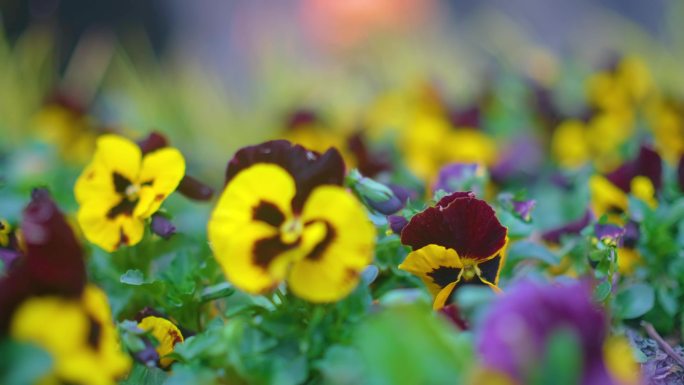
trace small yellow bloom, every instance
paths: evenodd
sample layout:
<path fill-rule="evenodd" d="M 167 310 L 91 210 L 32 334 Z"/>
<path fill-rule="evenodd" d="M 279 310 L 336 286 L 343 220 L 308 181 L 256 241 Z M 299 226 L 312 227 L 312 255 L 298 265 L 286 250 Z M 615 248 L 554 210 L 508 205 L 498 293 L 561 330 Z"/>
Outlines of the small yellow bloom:
<path fill-rule="evenodd" d="M 357 286 L 360 272 L 372 261 L 375 231 L 362 205 L 344 188 L 334 185 L 322 185 L 314 188 L 304 202 L 301 212 L 294 210 L 292 204 L 297 192 L 297 186 L 292 176 L 283 168 L 274 164 L 258 163 L 239 172 L 228 184 L 211 216 L 208 226 L 208 235 L 216 257 L 228 279 L 239 288 L 247 292 L 257 294 L 268 292 L 284 280 L 288 282 L 290 290 L 298 296 L 312 302 L 329 302 L 341 299 Z"/>
<path fill-rule="evenodd" d="M 183 335 L 177 327 L 170 321 L 161 317 L 147 316 L 138 324 L 138 327 L 143 330 L 152 334 L 158 343 L 155 348 L 160 358 L 160 365 L 163 367 L 167 367 L 173 362 L 173 358 L 166 358 L 164 357 L 173 352 L 175 344 L 184 341 Z"/>
<path fill-rule="evenodd" d="M 34 343 L 48 352 L 54 360 L 53 370 L 50 376 L 64 382 L 77 384 L 98 385 L 116 384 L 115 380 L 125 375 L 131 367 L 131 359 L 121 351 L 116 330 L 113 324 L 105 293 L 93 286 L 87 286 L 80 300 L 51 296 L 33 298 L 26 301 L 15 311 L 10 328 L 10 336 L 19 341 Z"/>
<path fill-rule="evenodd" d="M 92 161 L 86 168 L 76 182 L 75 189 L 76 200 L 80 205 L 77 218 L 86 238 L 109 252 L 116 250 L 120 245 L 133 245 L 138 243 L 143 237 L 145 220 L 158 210 L 162 203 L 176 188 L 185 174 L 185 161 L 178 149 L 166 147 L 144 155 L 135 143 L 125 138 L 114 135 L 104 135 L 98 138 L 96 152 Z"/>
<path fill-rule="evenodd" d="M 617 223 L 624 223 L 622 215 L 628 208 L 628 195 L 604 177 L 599 175 L 592 175 L 589 181 L 592 208 L 597 218 L 599 218 L 606 213 L 610 222 Z"/>
<path fill-rule="evenodd" d="M 622 385 L 636 385 L 641 383 L 640 378 L 640 365 L 636 362 L 633 350 L 627 339 L 623 336 L 611 336 L 605 342 L 603 348 L 603 354 L 607 369 L 611 376 Z"/>
<path fill-rule="evenodd" d="M 60 156 L 66 160 L 81 164 L 85 162 L 92 154 L 96 139 L 95 123 L 93 118 L 80 112 L 56 103 L 45 106 L 34 118 L 34 125 L 40 137 L 46 141 L 55 145 L 59 152 Z"/>
<path fill-rule="evenodd" d="M 551 150 L 554 157 L 562 167 L 569 168 L 575 168 L 585 165 L 590 159 L 590 149 L 586 139 L 585 126 L 581 121 L 575 120 L 568 120 L 559 125 L 553 135 L 551 145 Z"/>

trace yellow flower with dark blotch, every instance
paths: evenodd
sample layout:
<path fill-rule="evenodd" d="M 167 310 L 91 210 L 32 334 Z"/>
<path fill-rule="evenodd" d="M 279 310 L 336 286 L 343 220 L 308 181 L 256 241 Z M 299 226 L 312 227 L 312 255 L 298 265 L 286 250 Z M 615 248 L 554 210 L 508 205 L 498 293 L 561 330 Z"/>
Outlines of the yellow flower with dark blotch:
<path fill-rule="evenodd" d="M 93 159 L 78 179 L 75 186 L 76 199 L 80 206 L 77 217 L 80 226 L 86 238 L 91 242 L 110 252 L 116 250 L 120 245 L 136 245 L 143 237 L 145 220 L 157 211 L 163 202 L 177 187 L 185 173 L 185 160 L 176 148 L 165 147 L 143 155 L 138 145 L 128 139 L 114 135 L 104 135 L 98 138 L 96 151 Z"/>
<path fill-rule="evenodd" d="M 176 326 L 175 324 L 165 318 L 153 316 L 147 316 L 138 323 L 138 328 L 150 333 L 157 341 L 158 343 L 155 347 L 155 349 L 160 358 L 160 365 L 163 367 L 167 367 L 173 362 L 172 358 L 164 357 L 173 352 L 175 344 L 184 341 L 184 338 L 181 332 Z"/>
<path fill-rule="evenodd" d="M 331 302 L 341 299 L 356 287 L 360 273 L 372 260 L 375 235 L 375 230 L 360 202 L 341 186 L 344 173 L 344 165 L 338 152 L 332 149 L 321 155 L 284 141 L 273 141 L 240 150 L 229 164 L 228 182 L 208 223 L 208 236 L 215 255 L 228 279 L 237 287 L 249 293 L 262 294 L 271 290 L 283 281 L 287 281 L 289 289 L 296 295 L 312 302 Z"/>
<path fill-rule="evenodd" d="M 627 211 L 629 202 L 628 193 L 653 207 L 657 207 L 656 195 L 662 184 L 662 161 L 659 154 L 647 146 L 642 146 L 636 159 L 626 163 L 606 175 L 594 175 L 590 177 L 589 182 L 591 197 L 591 205 L 595 215 L 599 217 L 607 214 L 609 221 L 620 224 L 624 222 L 623 214 Z"/>
<path fill-rule="evenodd" d="M 504 250 L 508 242 L 507 229 L 498 221 L 492 208 L 485 202 L 475 198 L 473 194 L 468 192 L 456 192 L 443 198 L 435 205 L 414 216 L 401 232 L 401 242 L 411 247 L 411 251 L 399 268 L 414 274 L 422 280 L 434 297 L 433 308 L 438 309 L 444 306 L 457 288 L 467 284 L 484 285 L 498 291 L 499 274 L 504 262 Z"/>
<path fill-rule="evenodd" d="M 52 370 L 47 380 L 52 379 L 68 383 L 101 385 L 116 384 L 116 379 L 125 375 L 131 367 L 131 359 L 121 351 L 116 330 L 113 323 L 106 296 L 101 290 L 93 286 L 86 286 L 81 299 L 52 296 L 34 297 L 23 302 L 13 315 L 9 336 L 18 341 L 34 343 L 49 353 L 54 361 Z"/>

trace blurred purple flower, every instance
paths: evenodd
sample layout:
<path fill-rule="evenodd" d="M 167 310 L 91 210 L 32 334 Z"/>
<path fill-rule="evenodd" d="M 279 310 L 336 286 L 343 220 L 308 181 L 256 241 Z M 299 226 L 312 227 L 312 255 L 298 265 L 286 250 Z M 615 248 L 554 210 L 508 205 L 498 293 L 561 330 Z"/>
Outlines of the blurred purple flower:
<path fill-rule="evenodd" d="M 536 138 L 529 136 L 521 136 L 516 138 L 502 150 L 499 160 L 490 170 L 491 176 L 494 181 L 498 183 L 504 183 L 511 180 L 532 179 L 538 175 L 543 162 L 543 156 L 540 143 Z"/>
<path fill-rule="evenodd" d="M 603 343 L 606 336 L 607 325 L 605 317 L 601 309 L 591 301 L 591 289 L 589 285 L 577 281 L 567 284 L 543 284 L 525 280 L 515 285 L 495 301 L 476 334 L 477 349 L 486 367 L 506 374 L 518 384 L 527 384 L 528 376 L 538 370 L 545 357 L 545 349 L 554 333 L 567 330 L 574 333 L 582 353 L 583 369 L 581 376 L 581 385 L 611 385 L 616 383 L 609 376 L 603 360 Z"/>
<path fill-rule="evenodd" d="M 684 192 L 684 156 L 683 154 L 679 161 L 677 173 L 680 190 Z"/>
<path fill-rule="evenodd" d="M 437 180 L 433 186 L 433 191 L 443 190 L 449 193 L 459 191 L 471 190 L 473 182 L 480 172 L 482 166 L 476 163 L 452 163 L 441 168 L 438 174 Z"/>

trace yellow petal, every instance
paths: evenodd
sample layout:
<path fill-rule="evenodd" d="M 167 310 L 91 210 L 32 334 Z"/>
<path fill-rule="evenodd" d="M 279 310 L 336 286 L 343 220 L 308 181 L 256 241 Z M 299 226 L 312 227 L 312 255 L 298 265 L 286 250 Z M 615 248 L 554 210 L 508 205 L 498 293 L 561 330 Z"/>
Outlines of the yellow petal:
<path fill-rule="evenodd" d="M 140 199 L 134 211 L 134 216 L 141 218 L 146 218 L 150 216 L 158 210 L 164 200 L 175 190 L 185 174 L 185 161 L 181 153 L 176 148 L 163 148 L 144 156 L 139 177 L 137 180 L 142 186 L 140 194 Z"/>
<path fill-rule="evenodd" d="M 295 194 L 295 184 L 293 178 L 281 167 L 270 164 L 257 164 L 242 171 L 233 178 L 221 195 L 208 223 L 208 237 L 215 256 L 226 276 L 236 287 L 251 293 L 262 293 L 271 289 L 284 277 L 277 274 L 285 269 L 279 268 L 270 270 L 255 263 L 254 250 L 255 242 L 278 235 L 278 229 L 267 223 L 254 219 L 255 209 L 265 202 L 274 206 L 287 220 L 292 218 L 290 203 Z M 282 260 L 280 256 L 271 262 L 277 263 Z"/>
<path fill-rule="evenodd" d="M 109 201 L 120 197 L 116 192 L 113 181 L 112 170 L 108 168 L 101 163 L 95 161 L 86 167 L 77 180 L 74 189 L 76 201 L 80 204 L 91 201 Z"/>
<path fill-rule="evenodd" d="M 121 136 L 110 134 L 106 134 L 98 138 L 93 162 L 97 162 L 108 169 L 119 173 L 130 181 L 136 181 L 140 171 L 142 154 L 138 145 L 132 141 Z"/>
<path fill-rule="evenodd" d="M 155 348 L 160 357 L 160 363 L 162 367 L 167 367 L 173 362 L 173 358 L 163 358 L 173 352 L 175 344 L 184 341 L 182 334 L 178 328 L 173 323 L 166 319 L 160 317 L 148 316 L 143 319 L 138 325 L 139 328 L 147 332 L 150 332 L 159 343 Z"/>
<path fill-rule="evenodd" d="M 633 195 L 643 201 L 647 203 L 650 207 L 655 208 L 658 203 L 655 197 L 655 188 L 653 184 L 650 179 L 644 176 L 635 176 L 631 181 L 630 186 L 630 190 Z"/>
<path fill-rule="evenodd" d="M 438 283 L 430 274 L 441 268 L 448 268 L 463 269 L 463 264 L 456 251 L 442 246 L 431 244 L 409 253 L 399 268 L 418 276 L 425 284 L 433 296 L 437 296 L 447 283 Z"/>
<path fill-rule="evenodd" d="M 77 216 L 78 222 L 87 240 L 97 245 L 106 251 L 111 252 L 117 249 L 124 239 L 126 245 L 134 245 L 140 242 L 144 233 L 144 221 L 125 215 L 120 215 L 113 219 L 107 218 L 107 213 L 118 201 L 114 200 L 108 201 L 96 201 L 90 200 L 80 206 Z"/>
<path fill-rule="evenodd" d="M 433 305 L 433 309 L 438 310 L 445 306 L 448 299 L 455 287 L 459 283 L 458 279 L 457 281 L 451 283 L 446 286 L 438 292 L 435 298 Z"/>
<path fill-rule="evenodd" d="M 626 193 L 625 193 L 609 181 L 604 177 L 599 175 L 592 175 L 589 181 L 590 192 L 591 194 L 592 207 L 597 217 L 600 217 L 604 214 L 609 214 L 610 219 L 620 222 L 618 216 L 615 215 L 614 211 L 618 209 L 626 212 L 628 205 L 628 198 Z"/>
<path fill-rule="evenodd" d="M 315 189 L 304 205 L 301 219 L 305 225 L 301 248 L 304 256 L 293 265 L 288 278 L 289 287 L 295 295 L 312 302 L 329 302 L 338 300 L 349 294 L 358 284 L 361 271 L 372 262 L 376 232 L 365 210 L 359 201 L 342 187 L 334 186 L 322 186 Z"/>

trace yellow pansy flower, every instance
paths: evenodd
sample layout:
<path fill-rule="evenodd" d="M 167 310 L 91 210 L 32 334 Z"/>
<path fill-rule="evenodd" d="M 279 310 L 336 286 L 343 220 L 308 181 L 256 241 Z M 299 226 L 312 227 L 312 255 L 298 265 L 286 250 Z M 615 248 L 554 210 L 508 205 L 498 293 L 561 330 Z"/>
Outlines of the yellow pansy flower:
<path fill-rule="evenodd" d="M 10 336 L 15 340 L 34 343 L 48 352 L 54 361 L 53 369 L 46 381 L 52 379 L 76 384 L 99 385 L 116 384 L 115 380 L 126 374 L 131 367 L 131 359 L 121 351 L 105 294 L 95 286 L 86 286 L 81 299 L 53 296 L 35 297 L 27 300 L 15 311 L 10 328 Z"/>
<path fill-rule="evenodd" d="M 145 220 L 157 211 L 163 202 L 177 187 L 185 173 L 185 160 L 176 148 L 165 147 L 143 155 L 141 149 L 133 142 L 120 136 L 108 134 L 98 138 L 94 158 L 78 179 L 75 186 L 75 197 L 80 206 L 77 217 L 80 226 L 86 238 L 91 242 L 110 252 L 122 245 L 135 245 L 143 238 Z"/>
<path fill-rule="evenodd" d="M 331 302 L 341 299 L 356 287 L 360 273 L 372 260 L 375 231 L 361 203 L 341 186 L 343 167 L 339 153 L 332 150 L 320 155 L 285 141 L 275 141 L 240 150 L 229 164 L 229 180 L 209 221 L 208 236 L 215 255 L 228 279 L 237 287 L 249 293 L 260 294 L 270 291 L 285 280 L 294 294 L 311 302 Z M 231 170 L 234 165 L 240 169 Z M 243 159 L 247 164 L 240 165 Z"/>

